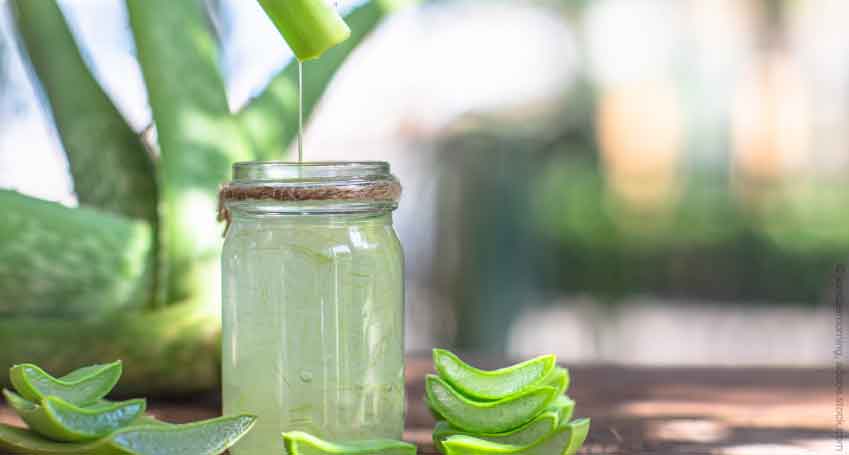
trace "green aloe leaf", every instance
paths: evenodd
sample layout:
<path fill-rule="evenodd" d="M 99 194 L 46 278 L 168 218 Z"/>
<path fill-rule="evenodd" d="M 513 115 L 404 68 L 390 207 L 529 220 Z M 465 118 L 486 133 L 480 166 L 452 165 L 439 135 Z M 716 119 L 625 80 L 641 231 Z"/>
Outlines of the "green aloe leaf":
<path fill-rule="evenodd" d="M 566 396 L 559 396 L 556 400 L 541 414 L 526 424 L 514 430 L 501 433 L 475 433 L 475 437 L 496 443 L 514 445 L 528 445 L 551 432 L 563 422 L 568 422 L 574 410 L 575 402 Z M 456 427 L 446 421 L 442 420 L 437 422 L 433 435 L 434 444 L 439 451 L 444 452 L 441 442 L 453 435 L 469 434 L 467 432 Z"/>
<path fill-rule="evenodd" d="M 588 434 L 590 426 L 590 419 L 582 419 L 569 423 L 563 424 L 548 435 L 527 446 L 499 444 L 471 436 L 465 435 L 452 436 L 445 440 L 443 444 L 446 455 L 487 455 L 504 454 L 527 455 L 574 455 L 583 444 Z"/>
<path fill-rule="evenodd" d="M 338 14 L 333 6 L 323 0 L 258 0 L 264 10 L 292 49 L 297 59 L 302 61 L 317 58 L 329 49 L 348 39 L 351 33 L 350 29 Z"/>
<path fill-rule="evenodd" d="M 72 35 L 56 2 L 51 1 L 12 0 L 11 4 L 19 34 L 33 68 L 43 88 L 68 159 L 76 193 L 81 204 L 89 205 L 109 212 L 147 221 L 153 225 L 157 223 L 157 189 L 154 163 L 139 137 L 129 126 L 85 65 Z"/>
<path fill-rule="evenodd" d="M 13 366 L 10 370 L 9 379 L 17 391 L 23 398 L 30 401 L 37 402 L 50 396 L 57 397 L 74 404 L 81 405 L 86 405 L 96 402 L 111 392 L 121 376 L 123 370 L 121 360 L 112 363 L 93 365 L 77 369 L 66 375 L 59 378 L 54 377 L 36 365 L 27 363 Z"/>
<path fill-rule="evenodd" d="M 323 440 L 304 432 L 292 431 L 283 434 L 286 451 L 287 455 L 416 455 L 416 446 L 402 441 L 390 440 L 368 440 L 337 443 Z"/>
<path fill-rule="evenodd" d="M 273 79 L 260 95 L 253 99 L 238 115 L 253 143 L 255 152 L 255 159 L 263 160 L 280 159 L 284 154 L 287 148 L 297 135 L 298 130 L 298 73 L 297 62 L 293 61 Z M 305 118 L 311 114 L 318 101 L 339 69 L 353 50 L 367 38 L 387 16 L 406 4 L 415 3 L 409 0 L 380 1 L 372 0 L 351 11 L 345 18 L 352 32 L 348 40 L 324 53 L 320 59 L 304 63 L 303 105 Z"/>
<path fill-rule="evenodd" d="M 49 371 L 67 371 L 81 364 L 92 364 L 121 357 L 125 370 L 115 390 L 122 394 L 140 394 L 166 396 L 180 396 L 217 389 L 220 382 L 220 318 L 200 303 L 185 302 L 161 309 L 145 312 L 115 315 L 104 320 L 94 321 L 77 321 L 58 318 L 0 318 L 0 369 L 26 361 L 37 363 Z"/>
<path fill-rule="evenodd" d="M 151 253 L 154 247 L 151 226 L 147 223 L 84 207 L 72 208 L 30 197 L 8 190 L 0 190 L 0 206 L 3 210 L 0 223 L 0 287 L 3 291 L 0 301 L 0 317 L 50 317 L 76 319 L 104 319 L 115 313 L 144 307 L 150 300 L 154 286 Z M 32 335 L 23 335 L 23 339 L 35 342 Z"/>
<path fill-rule="evenodd" d="M 561 389 L 549 386 L 539 386 L 501 400 L 484 402 L 471 400 L 462 395 L 438 376 L 430 375 L 426 379 L 426 395 L 430 405 L 442 416 L 454 426 L 469 432 L 480 433 L 501 433 L 515 429 L 525 424 L 541 413 L 555 401 Z"/>
<path fill-rule="evenodd" d="M 498 400 L 523 391 L 527 389 L 541 384 L 549 379 L 549 375 L 555 371 L 556 357 L 552 355 L 543 356 L 505 368 L 491 371 L 480 370 L 467 364 L 454 354 L 448 351 L 440 349 L 433 349 L 433 356 L 434 365 L 440 377 L 456 389 L 468 397 L 479 400 Z"/>
<path fill-rule="evenodd" d="M 217 455 L 230 447 L 252 428 L 256 420 L 255 416 L 243 416 L 225 417 L 180 425 L 133 425 L 117 431 L 106 437 L 93 442 L 81 443 L 59 443 L 47 440 L 30 431 L 0 424 L 0 449 L 4 449 L 14 454 L 35 455 L 173 455 L 181 454 L 202 455 Z"/>
<path fill-rule="evenodd" d="M 210 31 L 201 2 L 197 0 L 127 0 L 126 4 L 157 130 L 160 155 L 162 214 L 163 226 L 162 237 L 168 277 L 168 299 L 172 302 L 204 294 L 212 298 L 208 281 L 199 275 L 217 261 L 220 247 L 220 228 L 216 223 L 218 186 L 230 178 L 231 165 L 235 162 L 252 158 L 251 147 L 228 108 L 224 84 L 218 69 L 218 50 L 214 37 Z"/>
<path fill-rule="evenodd" d="M 501 444 L 518 445 L 528 445 L 534 442 L 553 431 L 559 425 L 559 413 L 552 411 L 546 411 L 524 425 L 514 430 L 502 433 L 495 433 L 491 434 L 481 433 L 474 434 L 474 436 L 480 439 Z M 444 452 L 442 442 L 452 436 L 467 434 L 469 433 L 456 427 L 445 421 L 438 421 L 433 432 L 434 444 L 439 452 Z"/>
<path fill-rule="evenodd" d="M 94 440 L 105 436 L 132 423 L 143 414 L 146 408 L 146 402 L 142 399 L 131 400 L 123 402 L 99 404 L 88 408 L 78 406 L 56 397 L 47 397 L 35 404 L 5 389 L 3 393 L 8 403 L 31 429 L 42 436 L 57 442 L 78 442 Z"/>

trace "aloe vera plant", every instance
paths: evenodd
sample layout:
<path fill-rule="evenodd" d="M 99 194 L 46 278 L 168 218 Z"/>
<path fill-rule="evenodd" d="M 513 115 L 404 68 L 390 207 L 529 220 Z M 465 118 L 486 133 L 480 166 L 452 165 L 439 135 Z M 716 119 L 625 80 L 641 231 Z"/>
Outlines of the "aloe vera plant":
<path fill-rule="evenodd" d="M 19 40 L 47 101 L 67 157 L 81 208 L 71 208 L 0 190 L 0 208 L 7 216 L 0 217 L 0 326 L 0 369 L 22 362 L 34 362 L 62 372 L 74 365 L 121 358 L 129 367 L 121 386 L 124 390 L 176 393 L 213 389 L 218 383 L 217 286 L 209 277 L 216 274 L 222 227 L 215 225 L 217 186 L 227 179 L 230 166 L 236 160 L 280 158 L 297 133 L 296 63 L 290 64 L 274 77 L 268 87 L 239 112 L 230 112 L 218 64 L 218 49 L 200 0 L 125 0 L 157 132 L 158 144 L 148 144 L 130 128 L 86 66 L 56 0 L 10 0 Z M 345 18 L 352 31 L 349 39 L 307 65 L 304 90 L 304 113 L 307 117 L 345 58 L 383 19 L 409 0 L 372 0 L 354 9 Z"/>

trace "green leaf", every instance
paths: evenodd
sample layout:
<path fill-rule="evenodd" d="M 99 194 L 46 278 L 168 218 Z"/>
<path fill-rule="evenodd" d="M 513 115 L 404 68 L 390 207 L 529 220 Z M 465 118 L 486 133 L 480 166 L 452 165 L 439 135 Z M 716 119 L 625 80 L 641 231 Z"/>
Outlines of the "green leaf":
<path fill-rule="evenodd" d="M 217 259 L 220 243 L 220 229 L 215 222 L 218 186 L 230 178 L 230 168 L 233 162 L 252 158 L 250 146 L 228 109 L 224 84 L 218 70 L 218 51 L 214 37 L 209 30 L 201 2 L 197 0 L 126 0 L 129 16 L 156 126 L 161 154 L 160 161 L 164 253 L 167 258 L 170 301 L 187 298 L 209 286 L 194 279 L 195 265 Z"/>
<path fill-rule="evenodd" d="M 298 74 L 297 61 L 293 61 L 272 80 L 262 93 L 252 100 L 238 115 L 253 143 L 255 152 L 255 159 L 262 160 L 280 159 L 298 132 Z M 309 116 L 338 70 L 352 51 L 368 37 L 387 16 L 405 4 L 414 3 L 409 0 L 373 0 L 349 12 L 345 19 L 353 32 L 348 40 L 324 53 L 320 59 L 304 63 L 303 107 L 305 119 Z"/>
<path fill-rule="evenodd" d="M 350 36 L 350 29 L 337 13 L 334 7 L 323 0 L 258 0 L 264 10 L 292 49 L 297 59 L 302 61 L 317 58 L 326 51 L 344 41 Z"/>
<path fill-rule="evenodd" d="M 55 0 L 13 0 L 11 3 L 22 43 L 49 103 L 58 132 L 68 158 L 76 192 L 80 203 L 118 214 L 147 221 L 155 226 L 157 218 L 157 189 L 154 163 L 138 135 L 131 129 L 85 65 L 71 33 Z"/>
<path fill-rule="evenodd" d="M 153 289 L 151 253 L 153 247 L 151 227 L 147 223 L 84 207 L 72 208 L 26 196 L 10 190 L 0 190 L 0 209 L 4 213 L 0 218 L 0 244 L 0 317 L 19 316 L 33 316 L 81 319 L 102 319 L 115 312 L 141 308 L 150 301 Z"/>
<path fill-rule="evenodd" d="M 57 442 L 82 442 L 101 438 L 132 423 L 143 414 L 146 408 L 146 402 L 143 398 L 121 402 L 102 404 L 91 407 L 80 407 L 53 395 L 36 402 L 32 402 L 4 389 L 3 394 L 7 402 L 27 425 L 31 429 L 44 437 Z"/>
<path fill-rule="evenodd" d="M 123 371 L 122 361 L 116 361 L 111 363 L 91 365 L 77 369 L 59 378 L 53 376 L 34 364 L 29 363 L 16 365 L 9 370 L 9 378 L 16 391 L 24 398 L 30 401 L 38 402 L 50 396 L 60 398 L 71 403 L 84 406 L 96 402 L 109 394 L 118 382 Z"/>

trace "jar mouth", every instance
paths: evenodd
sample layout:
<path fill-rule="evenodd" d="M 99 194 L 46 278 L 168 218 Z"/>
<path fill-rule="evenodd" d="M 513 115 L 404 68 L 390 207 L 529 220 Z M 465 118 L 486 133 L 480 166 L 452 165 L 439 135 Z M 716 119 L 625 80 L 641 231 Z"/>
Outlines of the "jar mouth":
<path fill-rule="evenodd" d="M 249 162 L 238 162 L 233 165 L 233 183 L 244 184 L 255 182 L 292 182 L 329 179 L 379 179 L 391 176 L 389 163 L 381 161 L 327 161 L 305 162 L 269 161 L 251 161 Z"/>

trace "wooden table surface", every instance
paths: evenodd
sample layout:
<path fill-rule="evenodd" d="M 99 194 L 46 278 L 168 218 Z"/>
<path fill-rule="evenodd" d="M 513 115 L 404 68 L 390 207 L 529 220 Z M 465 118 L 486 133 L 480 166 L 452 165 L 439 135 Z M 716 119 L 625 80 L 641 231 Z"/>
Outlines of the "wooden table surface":
<path fill-rule="evenodd" d="M 679 368 L 625 368 L 601 366 L 575 366 L 570 368 L 573 380 L 568 394 L 577 401 L 576 416 L 591 417 L 593 421 L 589 438 L 580 454 L 747 455 L 770 455 L 849 454 L 849 442 L 842 449 L 837 446 L 835 427 L 836 396 L 833 371 L 825 369 Z M 432 370 L 429 359 L 417 357 L 408 361 L 407 379 L 409 404 L 406 439 L 418 443 L 421 454 L 436 454 L 429 437 L 434 422 L 423 403 L 423 377 Z M 216 416 L 219 406 L 215 398 L 176 402 L 152 402 L 151 412 L 164 420 L 182 422 Z M 0 422 L 21 424 L 8 408 L 0 406 Z M 485 367 L 499 367 L 499 362 L 482 362 Z"/>

